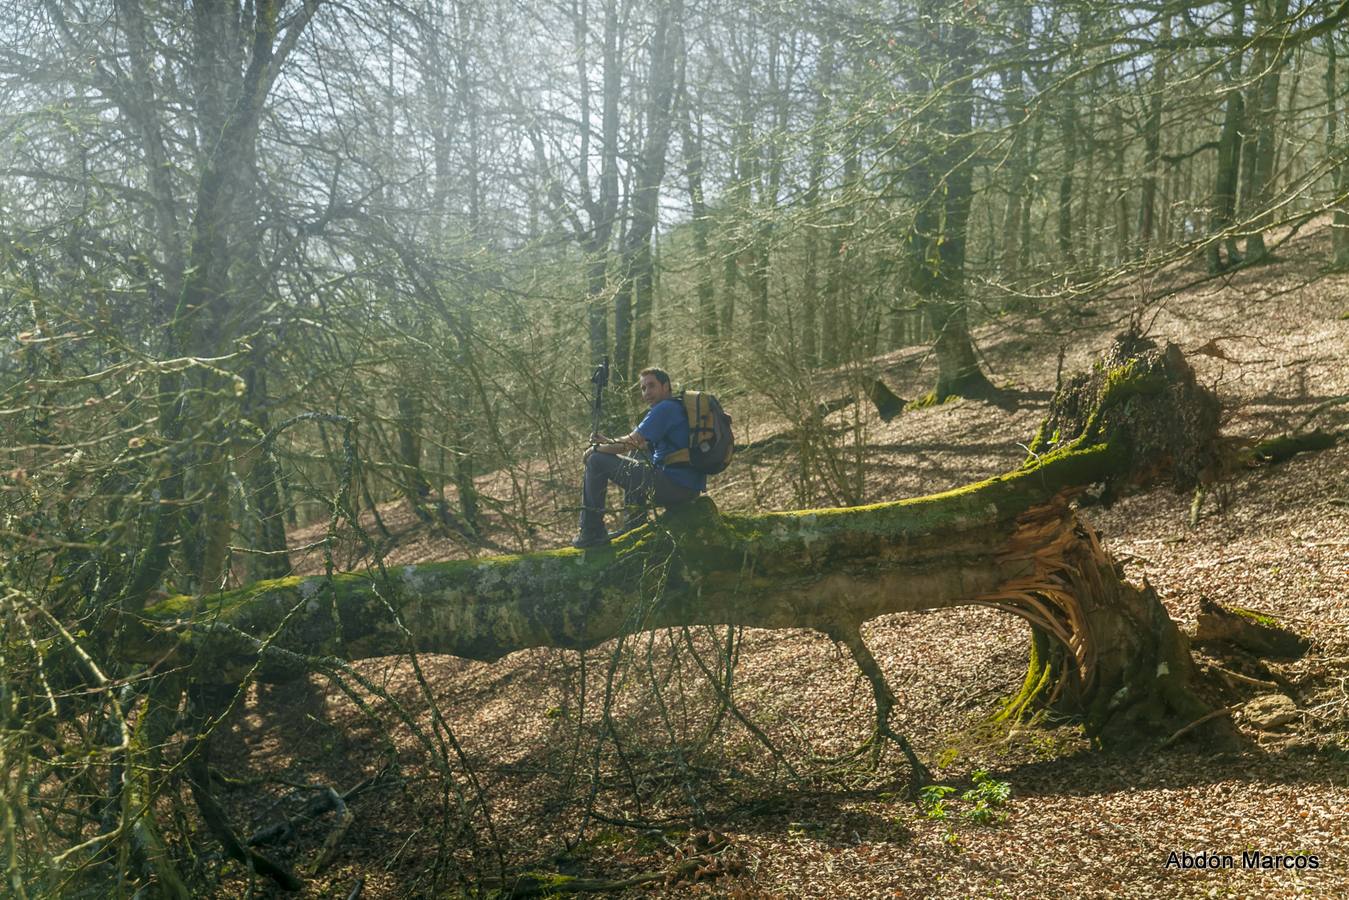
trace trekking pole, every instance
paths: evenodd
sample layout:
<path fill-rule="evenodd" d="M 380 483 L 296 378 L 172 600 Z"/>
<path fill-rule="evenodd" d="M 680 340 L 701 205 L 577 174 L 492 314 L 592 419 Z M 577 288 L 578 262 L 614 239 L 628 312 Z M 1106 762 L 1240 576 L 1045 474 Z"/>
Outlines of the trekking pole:
<path fill-rule="evenodd" d="M 606 354 L 601 363 L 596 367 L 591 380 L 594 387 L 594 392 L 592 410 L 592 436 L 598 436 L 602 412 L 602 401 L 603 391 L 609 381 L 609 358 Z M 591 448 L 598 446 L 598 442 L 592 438 Z"/>

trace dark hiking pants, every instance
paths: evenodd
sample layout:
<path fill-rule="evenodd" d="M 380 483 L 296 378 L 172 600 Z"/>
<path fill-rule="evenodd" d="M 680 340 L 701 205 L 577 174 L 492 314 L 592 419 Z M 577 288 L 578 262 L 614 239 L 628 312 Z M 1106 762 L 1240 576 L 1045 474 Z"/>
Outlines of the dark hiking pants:
<path fill-rule="evenodd" d="M 645 462 L 624 456 L 595 452 L 590 454 L 585 467 L 580 529 L 583 534 L 593 534 L 605 530 L 604 519 L 607 486 L 610 481 L 623 489 L 627 516 L 632 517 L 643 514 L 649 505 L 667 507 L 689 501 L 697 496 L 697 492 L 674 483 L 664 472 Z"/>

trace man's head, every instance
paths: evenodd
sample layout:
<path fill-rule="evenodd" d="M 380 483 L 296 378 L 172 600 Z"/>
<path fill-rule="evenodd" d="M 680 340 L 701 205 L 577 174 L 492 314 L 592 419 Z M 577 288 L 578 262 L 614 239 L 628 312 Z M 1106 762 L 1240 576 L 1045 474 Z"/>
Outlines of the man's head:
<path fill-rule="evenodd" d="M 672 388 L 670 379 L 667 373 L 661 369 L 654 367 L 649 367 L 639 372 L 639 387 L 643 401 L 652 406 L 659 402 L 672 396 Z"/>

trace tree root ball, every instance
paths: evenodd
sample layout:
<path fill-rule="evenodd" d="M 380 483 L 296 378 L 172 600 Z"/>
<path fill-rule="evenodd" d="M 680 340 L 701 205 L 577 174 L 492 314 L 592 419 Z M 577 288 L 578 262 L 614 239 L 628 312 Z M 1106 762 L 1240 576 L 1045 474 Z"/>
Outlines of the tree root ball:
<path fill-rule="evenodd" d="M 1196 375 L 1178 346 L 1169 343 L 1160 349 L 1154 342 L 1132 329 L 1121 334 L 1090 371 L 1077 374 L 1062 385 L 1053 398 L 1049 412 L 1030 447 L 1032 454 L 1043 454 L 1086 435 L 1089 443 L 1124 440 L 1131 450 L 1127 481 L 1145 481 L 1165 472 L 1178 492 L 1191 489 L 1198 481 L 1199 473 L 1215 462 L 1220 407 L 1216 396 L 1197 382 Z M 1118 487 L 1118 478 L 1107 487 Z"/>

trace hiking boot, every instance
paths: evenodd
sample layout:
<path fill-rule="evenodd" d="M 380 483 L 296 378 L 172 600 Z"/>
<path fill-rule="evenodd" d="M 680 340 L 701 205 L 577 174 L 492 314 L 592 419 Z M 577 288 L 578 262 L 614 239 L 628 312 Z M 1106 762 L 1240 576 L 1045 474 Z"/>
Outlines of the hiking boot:
<path fill-rule="evenodd" d="M 594 532 L 582 531 L 578 535 L 572 542 L 572 546 L 577 549 L 585 549 L 595 547 L 608 545 L 610 541 L 610 537 L 608 533 L 602 530 Z"/>

